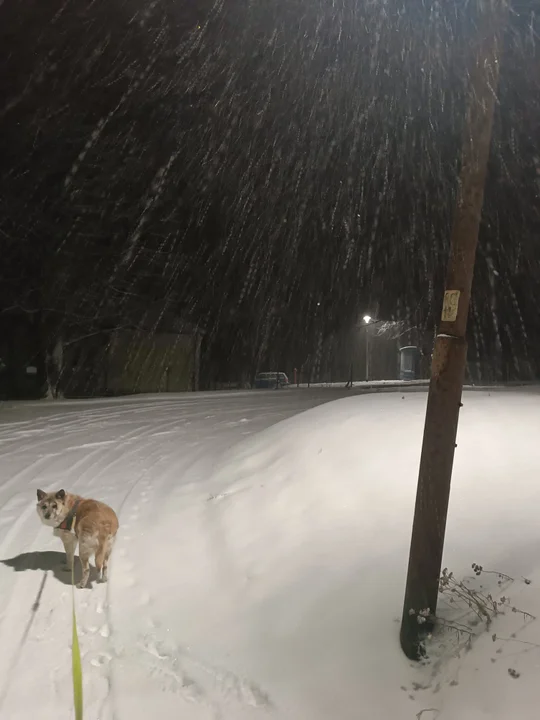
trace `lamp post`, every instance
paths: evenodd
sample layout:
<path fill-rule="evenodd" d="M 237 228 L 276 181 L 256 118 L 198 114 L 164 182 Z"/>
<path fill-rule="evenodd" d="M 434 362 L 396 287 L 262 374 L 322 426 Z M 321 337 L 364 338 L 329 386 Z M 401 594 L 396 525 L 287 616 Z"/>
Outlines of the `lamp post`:
<path fill-rule="evenodd" d="M 369 349 L 370 351 L 369 344 L 369 334 L 368 325 L 372 322 L 372 317 L 366 314 L 363 318 L 366 328 L 365 327 L 366 345 L 365 370 L 365 378 L 366 382 L 369 382 L 369 362 L 370 358 Z"/>

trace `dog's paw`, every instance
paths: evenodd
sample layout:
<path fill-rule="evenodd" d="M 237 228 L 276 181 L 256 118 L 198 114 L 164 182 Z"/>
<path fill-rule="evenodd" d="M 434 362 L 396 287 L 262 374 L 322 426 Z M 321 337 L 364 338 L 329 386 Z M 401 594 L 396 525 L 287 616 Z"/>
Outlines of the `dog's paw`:
<path fill-rule="evenodd" d="M 72 567 L 71 567 L 65 563 L 61 565 L 61 570 L 64 572 L 72 572 Z"/>

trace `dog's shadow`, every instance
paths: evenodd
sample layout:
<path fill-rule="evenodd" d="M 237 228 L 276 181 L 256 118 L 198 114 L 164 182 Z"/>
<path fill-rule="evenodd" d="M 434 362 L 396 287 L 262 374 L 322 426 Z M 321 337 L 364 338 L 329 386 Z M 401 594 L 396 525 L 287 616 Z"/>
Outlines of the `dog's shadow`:
<path fill-rule="evenodd" d="M 72 575 L 71 571 L 67 569 L 65 562 L 66 558 L 65 553 L 53 551 L 34 551 L 20 554 L 12 558 L 0 560 L 0 563 L 11 568 L 16 572 L 33 571 L 52 573 L 57 580 L 65 585 L 72 585 Z M 76 585 L 80 581 L 82 576 L 82 569 L 78 557 L 75 557 L 74 572 L 74 581 Z M 90 588 L 92 584 L 97 578 L 97 571 L 91 565 L 90 572 L 90 577 L 87 588 Z"/>

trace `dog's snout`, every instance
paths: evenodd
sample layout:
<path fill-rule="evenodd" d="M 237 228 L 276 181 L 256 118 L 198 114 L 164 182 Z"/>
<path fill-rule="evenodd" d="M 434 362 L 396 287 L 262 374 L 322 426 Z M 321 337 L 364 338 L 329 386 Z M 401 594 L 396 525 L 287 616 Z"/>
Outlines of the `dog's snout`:
<path fill-rule="evenodd" d="M 44 516 L 45 516 L 45 519 L 49 520 L 51 516 L 50 512 L 46 512 Z"/>

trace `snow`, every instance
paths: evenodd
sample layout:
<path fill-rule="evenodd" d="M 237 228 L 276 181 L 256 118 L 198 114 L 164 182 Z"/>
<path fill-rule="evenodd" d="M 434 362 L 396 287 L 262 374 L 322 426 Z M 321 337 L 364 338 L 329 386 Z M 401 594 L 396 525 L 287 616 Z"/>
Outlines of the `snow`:
<path fill-rule="evenodd" d="M 84 675 L 86 720 L 145 720 L 150 717 L 198 720 L 304 720 L 413 719 L 424 710 L 423 719 L 535 718 L 540 640 L 538 623 L 510 611 L 496 618 L 487 632 L 478 626 L 470 652 L 458 651 L 464 639 L 447 630 L 429 643 L 430 661 L 422 666 L 409 662 L 400 651 L 398 638 L 426 397 L 425 391 L 358 394 L 332 388 L 130 398 L 79 402 L 3 404 L 0 415 L 0 714 L 11 719 L 72 719 L 70 647 L 71 587 L 59 568 L 61 545 L 37 520 L 35 489 L 61 487 L 106 501 L 118 511 L 121 526 L 108 583 L 76 594 Z M 540 568 L 538 508 L 540 504 L 539 394 L 537 389 L 466 392 L 461 416 L 447 532 L 445 563 L 459 580 L 472 576 L 471 563 L 512 575 L 515 581 L 498 586 L 496 574 L 472 580 L 534 616 L 540 615 Z M 442 600 L 438 611 L 447 618 L 469 623 L 465 610 L 451 614 Z"/>
<path fill-rule="evenodd" d="M 408 389 L 412 388 L 425 387 L 429 386 L 429 380 L 424 379 L 405 381 L 392 379 L 390 380 L 379 380 L 361 381 L 355 380 L 352 386 L 358 389 L 369 390 L 376 390 L 391 389 L 403 387 Z M 298 387 L 303 388 L 343 388 L 347 383 L 345 380 L 340 382 L 314 383 L 300 383 Z"/>

